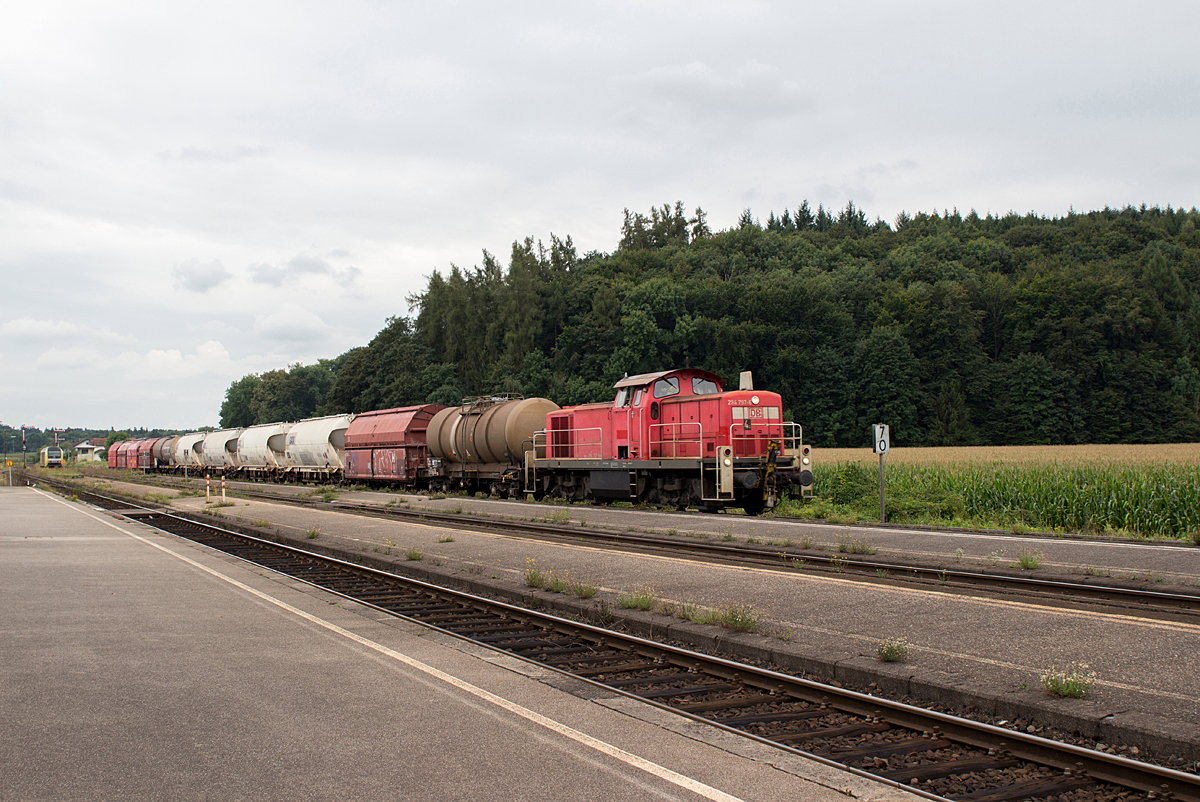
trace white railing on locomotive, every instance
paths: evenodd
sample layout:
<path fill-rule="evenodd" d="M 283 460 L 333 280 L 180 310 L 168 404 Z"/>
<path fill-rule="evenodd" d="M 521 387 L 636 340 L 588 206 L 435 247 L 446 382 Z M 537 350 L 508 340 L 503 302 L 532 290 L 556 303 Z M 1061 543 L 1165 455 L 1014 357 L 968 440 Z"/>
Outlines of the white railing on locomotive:
<path fill-rule="evenodd" d="M 551 429 L 546 432 L 548 439 L 546 457 L 552 459 L 572 458 L 579 459 L 603 459 L 603 431 L 600 426 L 576 429 Z"/>
<path fill-rule="evenodd" d="M 734 456 L 750 456 L 765 455 L 770 440 L 780 440 L 781 456 L 786 457 L 800 456 L 802 444 L 802 428 L 798 423 L 790 422 L 771 423 L 766 426 L 767 431 L 763 433 L 746 430 L 743 424 L 731 424 L 729 431 L 729 444 L 735 447 Z M 744 448 L 749 443 L 750 448 Z M 740 444 L 743 448 L 736 448 Z"/>
<path fill-rule="evenodd" d="M 793 457 L 802 456 L 801 452 L 803 440 L 802 426 L 796 422 L 787 421 L 779 425 L 783 428 L 781 446 L 782 452 L 782 456 L 789 457 Z"/>
<path fill-rule="evenodd" d="M 697 453 L 683 455 L 692 458 L 703 458 L 703 428 L 699 422 L 654 423 L 650 427 L 650 456 L 660 458 L 679 458 L 679 446 L 696 446 Z M 694 438 L 682 436 L 685 427 L 690 431 L 691 427 L 695 427 L 698 435 Z M 665 427 L 672 427 L 671 438 L 664 437 Z M 672 453 L 666 453 L 666 447 L 669 443 Z M 653 451 L 657 445 L 658 451 Z M 656 439 L 656 429 L 658 435 Z"/>

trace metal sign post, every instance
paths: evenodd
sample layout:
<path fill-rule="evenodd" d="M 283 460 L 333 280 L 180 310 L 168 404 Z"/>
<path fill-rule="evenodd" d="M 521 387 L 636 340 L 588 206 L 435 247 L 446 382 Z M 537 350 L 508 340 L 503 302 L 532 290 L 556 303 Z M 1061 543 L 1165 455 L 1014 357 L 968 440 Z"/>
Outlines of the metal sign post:
<path fill-rule="evenodd" d="M 879 454 L 880 521 L 882 523 L 886 522 L 885 511 L 884 468 L 884 455 L 890 451 L 890 438 L 889 425 L 878 423 L 872 425 L 873 433 L 874 452 Z"/>

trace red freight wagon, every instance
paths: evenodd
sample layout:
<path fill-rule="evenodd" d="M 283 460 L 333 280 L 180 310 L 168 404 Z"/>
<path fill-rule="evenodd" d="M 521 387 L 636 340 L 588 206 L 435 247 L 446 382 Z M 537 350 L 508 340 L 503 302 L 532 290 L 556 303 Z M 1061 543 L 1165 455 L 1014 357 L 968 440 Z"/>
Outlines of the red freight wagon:
<path fill-rule="evenodd" d="M 428 455 L 426 432 L 430 421 L 436 413 L 445 408 L 443 405 L 425 405 L 360 413 L 351 422 L 345 434 L 346 478 L 380 481 L 413 482 L 427 465 Z"/>
<path fill-rule="evenodd" d="M 107 461 L 109 469 L 114 469 L 118 467 L 118 447 L 121 443 L 113 443 L 107 450 Z"/>
<path fill-rule="evenodd" d="M 126 440 L 114 445 L 116 452 L 116 467 L 120 469 L 130 468 L 129 455 L 132 449 L 136 448 L 138 441 L 132 440 Z"/>
<path fill-rule="evenodd" d="M 151 438 L 137 441 L 136 447 L 129 452 L 130 456 L 128 460 L 129 468 L 146 469 L 154 467 L 153 462 L 152 449 L 153 445 L 157 442 L 158 438 Z"/>

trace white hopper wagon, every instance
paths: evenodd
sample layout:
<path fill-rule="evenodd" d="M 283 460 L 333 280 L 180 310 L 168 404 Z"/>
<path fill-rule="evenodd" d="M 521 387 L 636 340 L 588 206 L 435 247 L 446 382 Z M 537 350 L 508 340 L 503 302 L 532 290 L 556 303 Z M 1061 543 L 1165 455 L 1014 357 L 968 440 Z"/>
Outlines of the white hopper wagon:
<path fill-rule="evenodd" d="M 174 446 L 174 452 L 173 467 L 178 470 L 199 470 L 203 468 L 203 442 L 207 433 L 203 432 L 196 432 L 180 436 Z"/>
<path fill-rule="evenodd" d="M 295 423 L 287 433 L 286 456 L 289 474 L 298 479 L 311 480 L 341 477 L 344 473 L 345 433 L 354 416 L 350 413 L 303 420 Z"/>
<path fill-rule="evenodd" d="M 202 461 L 206 470 L 213 471 L 223 471 L 228 468 L 237 468 L 237 445 L 242 429 L 229 429 L 210 432 L 205 437 L 203 443 Z"/>
<path fill-rule="evenodd" d="M 294 424 L 290 423 L 271 423 L 249 427 L 243 430 L 237 442 L 237 459 L 242 473 L 249 477 L 274 476 L 290 466 L 286 456 L 286 446 L 287 434 Z"/>

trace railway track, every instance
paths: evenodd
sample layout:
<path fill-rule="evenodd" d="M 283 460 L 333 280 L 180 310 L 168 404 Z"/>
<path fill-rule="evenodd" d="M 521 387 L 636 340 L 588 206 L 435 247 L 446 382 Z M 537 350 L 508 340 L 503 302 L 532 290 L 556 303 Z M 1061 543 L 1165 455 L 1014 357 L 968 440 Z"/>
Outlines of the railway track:
<path fill-rule="evenodd" d="M 500 650 L 688 716 L 903 787 L 931 799 L 992 801 L 1052 798 L 1058 802 L 1123 800 L 1135 796 L 1200 801 L 1200 776 L 1021 733 L 659 643 L 387 573 L 146 508 L 133 509 L 127 501 L 88 493 L 88 500 L 145 523 L 271 569 L 380 610 Z"/>
<path fill-rule="evenodd" d="M 590 546 L 668 555 L 673 557 L 740 565 L 756 565 L 785 570 L 826 571 L 845 578 L 892 585 L 917 583 L 947 591 L 983 596 L 1004 594 L 1089 608 L 1098 608 L 1162 620 L 1193 621 L 1200 617 L 1200 594 L 1158 591 L 1145 587 L 1116 585 L 1099 581 L 1069 581 L 1022 576 L 1001 571 L 984 571 L 878 560 L 855 554 L 823 554 L 788 546 L 706 541 L 694 538 L 630 532 L 476 515 L 453 514 L 337 501 L 330 502 L 265 491 L 237 488 L 238 497 L 306 507 L 328 509 L 370 517 L 438 524 L 456 528 L 561 541 L 585 542 Z"/>

